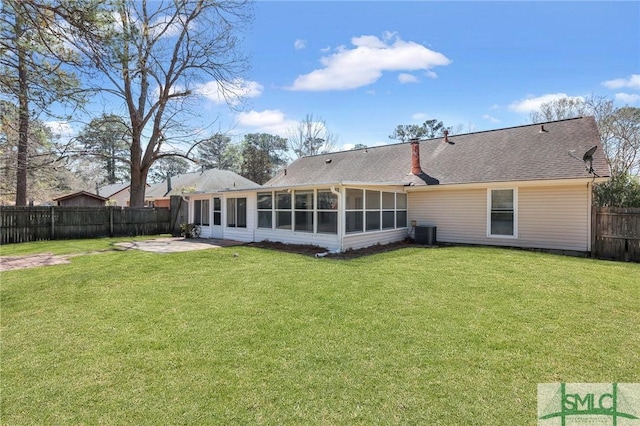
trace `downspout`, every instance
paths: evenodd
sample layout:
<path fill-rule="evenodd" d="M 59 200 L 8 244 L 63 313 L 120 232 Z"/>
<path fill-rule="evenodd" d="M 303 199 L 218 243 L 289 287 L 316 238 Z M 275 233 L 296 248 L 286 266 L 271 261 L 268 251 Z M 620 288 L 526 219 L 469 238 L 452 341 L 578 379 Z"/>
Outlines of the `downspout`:
<path fill-rule="evenodd" d="M 343 208 L 344 204 L 342 199 L 342 195 L 340 191 L 336 189 L 335 184 L 330 187 L 331 192 L 338 197 L 338 234 L 340 245 L 339 253 L 344 252 L 343 241 L 343 237 L 344 235 L 343 230 L 344 220 L 340 220 L 344 213 Z"/>
<path fill-rule="evenodd" d="M 593 211 L 594 213 L 593 202 L 593 181 L 587 183 L 588 199 L 588 204 L 587 206 L 588 210 L 587 214 L 588 220 L 587 229 L 588 227 L 587 242 L 587 251 L 589 252 L 589 256 L 593 257 L 592 253 L 593 247 L 592 247 L 594 227 L 594 218 Z"/>

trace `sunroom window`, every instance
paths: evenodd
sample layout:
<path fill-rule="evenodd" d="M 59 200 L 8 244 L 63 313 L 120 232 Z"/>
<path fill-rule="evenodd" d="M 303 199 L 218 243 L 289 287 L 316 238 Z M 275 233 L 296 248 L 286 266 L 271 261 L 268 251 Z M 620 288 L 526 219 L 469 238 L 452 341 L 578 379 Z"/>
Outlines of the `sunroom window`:
<path fill-rule="evenodd" d="M 346 189 L 345 193 L 346 197 L 345 226 L 346 233 L 350 233 L 363 232 L 363 224 L 364 191 L 359 189 Z"/>
<path fill-rule="evenodd" d="M 295 211 L 294 215 L 295 219 L 295 231 L 304 232 L 313 232 L 314 230 L 313 212 L 314 206 L 314 191 L 295 191 Z"/>
<path fill-rule="evenodd" d="M 338 215 L 337 211 L 338 199 L 337 195 L 328 190 L 317 190 L 317 232 L 320 233 L 337 234 L 338 226 Z"/>
<path fill-rule="evenodd" d="M 257 194 L 258 222 L 258 228 L 263 228 L 272 229 L 273 217 L 272 206 L 273 208 L 273 196 L 271 192 L 262 192 Z"/>
<path fill-rule="evenodd" d="M 380 208 L 381 204 L 380 196 L 380 191 L 373 191 L 367 190 L 365 194 L 366 198 L 366 231 L 371 231 L 380 230 L 381 226 L 381 212 Z"/>
<path fill-rule="evenodd" d="M 209 212 L 210 204 L 209 200 L 194 200 L 194 223 L 198 225 L 209 226 Z"/>
<path fill-rule="evenodd" d="M 229 227 L 246 228 L 247 225 L 246 220 L 246 198 L 228 198 L 227 201 L 227 226 Z"/>
<path fill-rule="evenodd" d="M 292 229 L 291 206 L 291 196 L 290 192 L 285 191 L 275 192 L 276 202 L 276 229 Z"/>

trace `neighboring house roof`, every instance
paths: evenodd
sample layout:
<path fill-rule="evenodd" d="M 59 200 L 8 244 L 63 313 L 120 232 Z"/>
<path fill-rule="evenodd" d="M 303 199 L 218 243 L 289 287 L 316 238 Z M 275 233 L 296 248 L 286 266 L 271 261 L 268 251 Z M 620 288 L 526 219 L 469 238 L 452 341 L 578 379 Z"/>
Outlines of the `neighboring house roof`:
<path fill-rule="evenodd" d="M 118 193 L 130 187 L 130 183 L 126 182 L 127 183 L 117 183 L 103 186 L 98 188 L 98 194 L 109 198 Z"/>
<path fill-rule="evenodd" d="M 167 198 L 172 195 L 179 195 L 191 193 L 200 193 L 234 189 L 251 189 L 261 187 L 258 184 L 231 171 L 218 169 L 210 169 L 208 170 L 195 172 L 172 176 L 170 179 L 170 189 L 167 181 L 160 183 L 154 184 L 147 188 L 145 194 L 145 199 L 152 199 Z"/>
<path fill-rule="evenodd" d="M 101 201 L 106 201 L 109 199 L 96 194 L 95 194 L 85 191 L 80 191 L 73 193 L 58 197 L 53 199 L 53 201 L 61 201 L 82 196 L 86 196 L 88 197 L 97 199 Z"/>
<path fill-rule="evenodd" d="M 409 185 L 432 185 L 585 178 L 592 177 L 588 172 L 582 159 L 584 153 L 593 146 L 598 147 L 593 156 L 593 170 L 601 177 L 610 177 L 610 170 L 602 148 L 596 123 L 593 117 L 579 118 L 458 135 L 448 136 L 448 142 L 441 138 L 419 141 L 420 165 L 424 173 L 417 175 L 411 175 L 411 146 L 409 142 L 300 158 L 289 165 L 263 186 L 275 187 L 310 184 L 324 184 L 358 182 L 365 183 L 393 183 Z"/>

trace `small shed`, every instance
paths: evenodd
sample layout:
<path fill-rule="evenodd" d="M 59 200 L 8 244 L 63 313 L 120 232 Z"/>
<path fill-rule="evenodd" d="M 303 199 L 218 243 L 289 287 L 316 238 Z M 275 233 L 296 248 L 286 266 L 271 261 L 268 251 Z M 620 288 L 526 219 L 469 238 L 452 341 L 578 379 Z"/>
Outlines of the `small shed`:
<path fill-rule="evenodd" d="M 71 206 L 94 207 L 98 207 L 105 206 L 105 204 L 108 199 L 99 195 L 87 192 L 88 191 L 82 191 L 74 193 L 52 199 L 57 203 L 58 206 Z"/>

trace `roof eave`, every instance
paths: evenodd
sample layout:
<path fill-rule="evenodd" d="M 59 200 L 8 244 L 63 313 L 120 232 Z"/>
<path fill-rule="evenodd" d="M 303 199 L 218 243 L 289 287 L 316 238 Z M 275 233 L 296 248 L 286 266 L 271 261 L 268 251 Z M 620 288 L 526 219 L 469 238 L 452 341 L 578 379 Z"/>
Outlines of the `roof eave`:
<path fill-rule="evenodd" d="M 608 181 L 610 177 L 585 177 L 581 178 L 546 179 L 530 180 L 519 180 L 499 181 L 481 182 L 453 183 L 434 185 L 424 185 L 410 186 L 406 187 L 406 192 L 415 192 L 433 190 L 470 189 L 474 189 L 492 187 L 514 187 L 553 186 L 567 186 L 592 183 L 600 183 Z"/>

